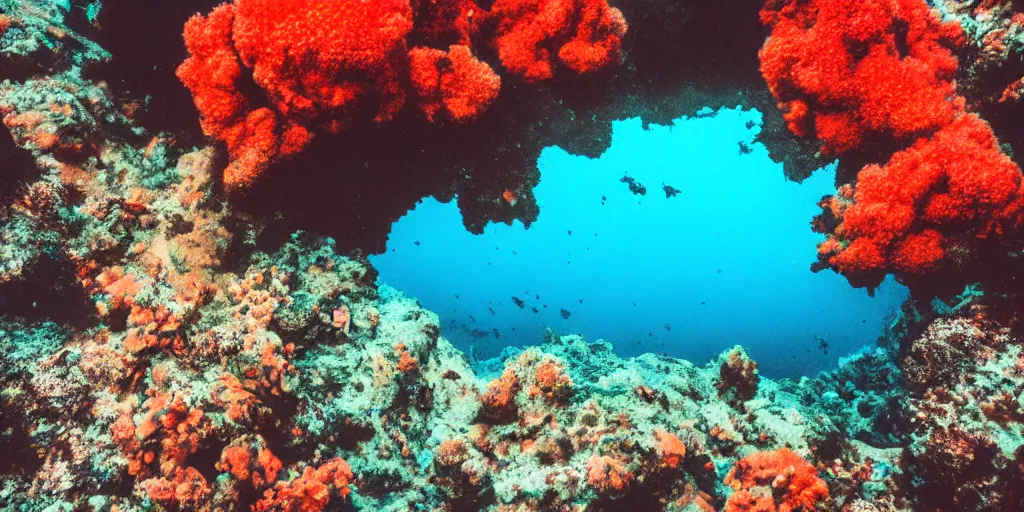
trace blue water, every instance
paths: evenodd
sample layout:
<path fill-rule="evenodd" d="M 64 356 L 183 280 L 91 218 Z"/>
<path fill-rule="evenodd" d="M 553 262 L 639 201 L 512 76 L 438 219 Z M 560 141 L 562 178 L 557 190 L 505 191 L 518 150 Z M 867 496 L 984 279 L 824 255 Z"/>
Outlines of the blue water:
<path fill-rule="evenodd" d="M 834 169 L 821 169 L 800 185 L 786 180 L 779 164 L 771 162 L 763 146 L 752 141 L 761 127 L 759 112 L 727 109 L 713 115 L 678 119 L 670 126 L 652 126 L 644 130 L 639 119 L 614 123 L 612 147 L 598 159 L 570 155 L 556 147 L 546 148 L 538 162 L 542 179 L 535 192 L 541 210 L 538 220 L 527 230 L 521 225 L 490 225 L 481 236 L 465 232 L 456 205 L 427 198 L 394 225 L 384 254 L 371 258 L 383 282 L 399 288 L 441 316 L 443 335 L 477 358 L 491 357 L 507 345 L 534 345 L 542 342 L 545 328 L 610 341 L 623 357 L 652 351 L 701 362 L 739 343 L 760 363 L 762 373 L 772 376 L 810 375 L 877 339 L 885 316 L 908 296 L 905 288 L 890 279 L 871 298 L 832 272 L 810 273 L 820 235 L 810 232 L 809 221 L 819 211 L 815 202 L 834 191 Z M 644 196 L 631 192 L 624 175 L 647 188 Z M 668 198 L 665 184 L 680 191 Z"/>

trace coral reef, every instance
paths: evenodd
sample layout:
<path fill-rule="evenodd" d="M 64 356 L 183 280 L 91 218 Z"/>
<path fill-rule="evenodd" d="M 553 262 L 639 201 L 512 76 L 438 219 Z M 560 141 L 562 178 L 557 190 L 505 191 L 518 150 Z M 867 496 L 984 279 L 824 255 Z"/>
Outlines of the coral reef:
<path fill-rule="evenodd" d="M 393 120 L 407 103 L 403 77 L 406 73 L 429 121 L 434 122 L 441 103 L 453 121 L 466 122 L 476 119 L 500 92 L 500 79 L 491 67 L 474 56 L 478 27 L 493 33 L 493 43 L 503 67 L 530 82 L 554 78 L 553 55 L 568 69 L 578 74 L 591 73 L 618 63 L 622 39 L 628 28 L 622 13 L 602 0 L 560 1 L 497 1 L 489 12 L 468 0 L 456 4 L 427 2 L 418 11 L 426 30 L 414 27 L 414 6 L 407 0 L 368 3 L 349 0 L 333 0 L 328 2 L 249 0 L 220 5 L 207 16 L 196 15 L 185 24 L 184 39 L 190 55 L 176 73 L 193 94 L 205 134 L 227 143 L 230 162 L 222 178 L 228 187 L 247 187 L 273 164 L 304 150 L 311 140 L 314 126 L 329 134 L 357 128 L 366 117 L 378 124 Z M 447 51 L 418 45 L 406 52 L 410 36 L 423 44 L 441 44 L 432 38 L 455 32 L 460 42 Z M 243 91 L 245 81 L 252 81 L 270 105 L 256 108 Z"/>
<path fill-rule="evenodd" d="M 988 124 L 965 110 L 966 99 L 958 94 L 953 80 L 959 64 L 951 49 L 961 44 L 965 33 L 958 22 L 942 22 L 923 0 L 883 0 L 864 2 L 796 2 L 782 0 L 768 2 L 760 17 L 773 32 L 760 52 L 761 70 L 795 135 L 819 139 L 822 153 L 836 156 L 858 151 L 851 164 L 868 163 L 845 183 L 838 194 L 821 202 L 823 213 L 815 222 L 814 229 L 828 236 L 819 246 L 817 270 L 830 268 L 847 277 L 854 286 L 876 288 L 890 272 L 915 289 L 923 286 L 921 276 L 962 272 L 979 261 L 1014 249 L 999 244 L 999 238 L 1013 239 L 1021 221 L 1024 181 L 1020 169 L 1004 154 Z M 891 155 L 887 163 L 879 165 L 886 155 Z"/>
<path fill-rule="evenodd" d="M 496 3 L 459 1 L 413 2 L 413 27 L 404 45 L 449 52 L 451 45 L 463 45 L 502 78 L 499 95 L 484 109 L 472 108 L 478 115 L 467 123 L 455 122 L 444 109 L 437 110 L 432 123 L 427 117 L 448 94 L 433 88 L 422 103 L 411 83 L 405 84 L 406 104 L 388 123 L 374 123 L 373 98 L 359 100 L 366 108 L 337 136 L 310 124 L 310 131 L 317 134 L 303 150 L 278 162 L 249 187 L 238 189 L 232 196 L 233 211 L 250 215 L 262 227 L 256 241 L 271 250 L 295 230 L 309 230 L 335 238 L 340 249 L 382 252 L 389 227 L 421 198 L 430 195 L 442 201 L 457 200 L 467 230 L 480 233 L 489 221 L 532 223 L 539 214 L 532 190 L 540 178 L 536 163 L 542 149 L 555 144 L 574 154 L 598 157 L 611 142 L 611 121 L 640 116 L 647 123 L 667 124 L 682 115 L 693 115 L 704 107 L 754 106 L 765 114 L 761 137 L 795 180 L 828 163 L 807 150 L 809 142 L 790 135 L 756 67 L 756 51 L 765 37 L 755 16 L 735 16 L 739 12 L 756 12 L 761 0 L 734 0 L 710 3 L 675 3 L 650 0 L 614 0 L 609 2 L 629 23 L 629 33 L 619 38 L 619 59 L 577 81 L 575 72 L 562 64 L 557 52 L 574 36 L 600 37 L 602 49 L 616 41 L 600 28 L 610 20 L 602 2 L 504 2 L 505 7 L 568 6 L 591 17 L 587 23 L 560 15 L 559 29 L 536 48 L 547 52 L 555 71 L 552 79 L 527 83 L 519 75 L 505 70 L 494 43 L 498 19 L 484 16 Z M 95 39 L 112 52 L 112 59 L 93 68 L 108 82 L 117 103 L 131 106 L 134 123 L 155 132 L 168 131 L 182 144 L 206 145 L 192 97 L 173 72 L 189 56 L 181 42 L 182 27 L 195 12 L 208 13 L 214 5 L 198 0 L 171 3 L 107 0 L 99 12 Z M 260 87 L 243 80 L 239 88 L 247 98 L 261 98 Z M 515 16 L 521 30 L 530 31 L 526 14 Z M 486 98 L 488 89 L 477 85 L 471 97 Z M 269 106 L 258 99 L 250 107 Z M 359 216 L 358 226 L 347 220 Z"/>
<path fill-rule="evenodd" d="M 844 360 L 835 370 L 796 382 L 766 378 L 739 346 L 701 366 L 652 353 L 624 361 L 607 344 L 552 333 L 535 348 L 507 349 L 499 359 L 473 363 L 440 335 L 438 317 L 377 279 L 367 262 L 315 229 L 268 237 L 264 220 L 221 190 L 222 169 L 249 151 L 299 152 L 321 155 L 310 141 L 278 141 L 288 130 L 331 129 L 349 105 L 342 90 L 356 85 L 394 93 L 369 104 L 368 118 L 395 116 L 396 131 L 430 120 L 400 120 L 387 57 L 418 62 L 414 70 L 416 117 L 483 122 L 503 102 L 529 98 L 515 134 L 539 113 L 576 111 L 583 122 L 600 110 L 672 116 L 683 102 L 658 110 L 652 90 L 622 87 L 610 107 L 555 107 L 559 68 L 589 73 L 613 54 L 627 54 L 619 16 L 602 2 L 495 2 L 490 8 L 578 6 L 581 18 L 540 33 L 524 13 L 502 32 L 539 77 L 552 68 L 550 90 L 505 75 L 468 49 L 482 37 L 472 2 L 358 4 L 369 9 L 397 8 L 397 33 L 377 33 L 389 51 L 372 53 L 347 84 L 261 75 L 282 72 L 259 39 L 275 32 L 226 39 L 228 20 L 267 3 L 239 0 L 189 24 L 193 82 L 208 131 L 236 138 L 235 157 L 144 126 L 147 108 L 100 78 L 113 57 L 83 34 L 116 21 L 133 7 L 114 1 L 107 15 L 94 4 L 1 0 L 0 111 L 5 123 L 0 226 L 0 508 L 16 510 L 732 510 L 1018 510 L 1024 506 L 1020 483 L 1024 470 L 1024 354 L 1013 265 L 948 302 L 909 301 L 879 346 Z M 943 97 L 927 119 L 877 119 L 874 104 L 901 98 L 858 96 L 862 101 L 828 103 L 822 91 L 791 75 L 807 89 L 789 99 L 788 122 L 827 125 L 839 116 L 851 131 L 788 143 L 792 149 L 822 144 L 851 155 L 874 137 L 892 145 L 887 164 L 875 161 L 841 197 L 828 202 L 846 227 L 827 229 L 841 246 L 829 264 L 862 239 L 883 255 L 846 273 L 868 285 L 885 273 L 935 273 L 939 261 L 979 262 L 983 250 L 1006 253 L 1020 194 L 1019 171 L 971 107 L 977 95 Z M 936 44 L 938 23 L 914 1 L 829 4 L 845 13 L 881 6 L 850 29 L 888 52 L 894 15 L 914 30 L 932 68 L 889 55 L 877 58 L 948 93 L 951 53 Z M 672 24 L 709 11 L 672 4 L 657 21 L 635 15 L 655 3 L 638 0 L 620 6 L 632 26 L 671 53 Z M 245 105 L 247 89 L 224 87 L 244 67 L 281 95 L 270 106 Z M 652 68 L 652 54 L 638 51 L 611 85 Z M 871 216 L 873 210 L 894 211 L 913 203 L 910 219 L 895 227 Z M 796 4 L 773 2 L 765 12 L 807 20 Z M 572 122 L 526 140 L 534 148 Z M 500 180 L 472 200 L 508 189 Z M 516 142 L 480 142 L 486 153 Z M 427 39 L 445 43 L 442 48 L 415 50 Z M 723 2 L 712 9 L 732 10 L 742 3 Z"/>

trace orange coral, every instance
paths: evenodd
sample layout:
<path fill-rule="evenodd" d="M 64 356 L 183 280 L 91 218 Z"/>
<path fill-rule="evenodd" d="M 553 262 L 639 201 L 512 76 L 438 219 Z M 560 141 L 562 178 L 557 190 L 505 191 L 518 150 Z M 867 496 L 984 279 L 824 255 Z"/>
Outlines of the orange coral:
<path fill-rule="evenodd" d="M 481 402 L 485 413 L 492 418 L 500 420 L 508 420 L 514 417 L 516 412 L 515 394 L 520 390 L 520 382 L 514 371 L 510 368 L 504 371 L 501 377 L 489 383 L 487 390 L 481 398 Z"/>
<path fill-rule="evenodd" d="M 562 64 L 578 74 L 587 73 L 606 67 L 618 59 L 622 40 L 628 28 L 621 11 L 609 6 L 605 0 L 496 0 L 492 6 L 491 15 L 497 22 L 497 33 L 494 43 L 503 66 L 509 71 L 521 76 L 527 81 L 547 80 L 554 76 L 557 57 Z"/>
<path fill-rule="evenodd" d="M 146 480 L 141 484 L 152 500 L 159 502 L 171 502 L 187 508 L 194 508 L 205 500 L 212 492 L 206 480 L 196 469 L 191 467 L 183 468 L 174 469 L 172 478 L 154 478 Z"/>
<path fill-rule="evenodd" d="M 318 125 L 333 133 L 344 127 L 373 97 L 378 100 L 375 119 L 379 122 L 391 119 L 405 103 L 405 95 L 399 83 L 398 69 L 405 51 L 405 38 L 412 27 L 412 11 L 408 0 L 381 0 L 370 2 L 354 0 L 308 1 L 241 0 L 215 8 L 207 17 L 195 16 L 185 25 L 184 36 L 190 56 L 177 70 L 178 77 L 191 90 L 206 133 L 226 142 L 231 159 L 223 180 L 230 186 L 246 186 L 274 162 L 303 150 L 313 136 L 309 128 Z M 242 67 L 268 98 L 270 106 L 253 109 L 241 91 Z"/>
<path fill-rule="evenodd" d="M 535 373 L 536 383 L 541 393 L 549 400 L 557 400 L 566 396 L 571 389 L 573 383 L 570 377 L 565 374 L 563 366 L 550 360 L 546 360 L 537 365 Z"/>
<path fill-rule="evenodd" d="M 315 469 L 307 466 L 300 476 L 289 482 L 278 482 L 273 489 L 265 490 L 264 497 L 253 506 L 254 512 L 268 512 L 272 511 L 289 512 L 319 512 L 329 505 L 332 493 L 344 498 L 351 492 L 348 486 L 354 476 L 348 464 L 343 459 L 335 458 Z"/>
<path fill-rule="evenodd" d="M 682 461 L 686 452 L 686 448 L 683 442 L 675 435 L 663 429 L 658 429 L 654 432 L 663 460 L 663 465 L 673 469 L 677 468 Z"/>
<path fill-rule="evenodd" d="M 791 512 L 799 510 L 815 510 L 816 506 L 828 497 L 828 488 L 825 482 L 819 477 L 816 469 L 797 454 L 786 448 L 777 450 L 752 454 L 738 461 L 725 478 L 725 483 L 733 487 L 735 491 L 728 501 L 726 507 L 726 512 L 743 512 L 748 511 L 771 512 Z M 762 492 L 752 492 L 760 488 L 767 489 Z"/>
<path fill-rule="evenodd" d="M 458 439 L 449 439 L 442 442 L 436 450 L 435 459 L 441 466 L 452 467 L 460 465 L 469 458 L 469 452 L 466 443 Z"/>
<path fill-rule="evenodd" d="M 251 443 L 244 439 L 238 440 L 224 449 L 217 465 L 218 470 L 228 472 L 241 481 L 251 481 L 255 487 L 260 487 L 275 481 L 283 463 L 266 447 L 262 437 L 257 436 Z"/>
<path fill-rule="evenodd" d="M 619 493 L 625 490 L 633 479 L 633 474 L 628 471 L 620 461 L 608 456 L 603 456 L 593 455 L 588 460 L 586 464 L 587 470 L 587 479 L 589 484 L 601 493 Z"/>

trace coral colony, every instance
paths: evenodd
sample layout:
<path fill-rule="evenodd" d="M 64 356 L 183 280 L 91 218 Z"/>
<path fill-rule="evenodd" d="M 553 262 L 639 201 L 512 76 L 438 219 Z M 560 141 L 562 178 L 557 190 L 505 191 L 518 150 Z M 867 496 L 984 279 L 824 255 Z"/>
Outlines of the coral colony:
<path fill-rule="evenodd" d="M 1010 0 L 493 0 L 181 0 L 0 0 L 0 312 L 0 509 L 13 511 L 636 510 L 815 511 L 1024 510 L 1024 264 L 1024 185 L 1017 155 L 1024 154 L 1024 11 Z M 759 139 L 794 181 L 838 158 L 837 194 L 823 198 L 811 228 L 823 234 L 814 271 L 832 270 L 870 291 L 890 274 L 910 288 L 911 298 L 891 318 L 879 342 L 813 378 L 771 380 L 738 346 L 701 365 L 653 353 L 625 360 L 606 342 L 553 331 L 489 361 L 473 361 L 440 335 L 440 318 L 383 282 L 362 255 L 379 250 L 388 225 L 423 197 L 457 198 L 468 228 L 536 219 L 537 154 L 548 145 L 595 157 L 607 147 L 611 121 L 634 117 L 660 123 L 710 107 L 739 106 L 761 110 L 766 120 Z M 758 201 L 758 192 L 737 184 L 736 201 Z M 343 212 L 320 223 L 310 221 L 327 209 Z"/>

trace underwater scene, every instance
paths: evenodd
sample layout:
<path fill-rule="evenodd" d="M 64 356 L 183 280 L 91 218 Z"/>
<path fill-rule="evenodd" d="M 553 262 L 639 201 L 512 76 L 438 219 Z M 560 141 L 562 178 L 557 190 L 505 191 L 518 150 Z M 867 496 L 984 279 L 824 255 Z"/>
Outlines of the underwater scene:
<path fill-rule="evenodd" d="M 809 512 L 1024 511 L 1024 173 L 1024 36 L 1024 4 L 994 0 L 0 0 L 0 512 L 641 511 Z"/>

